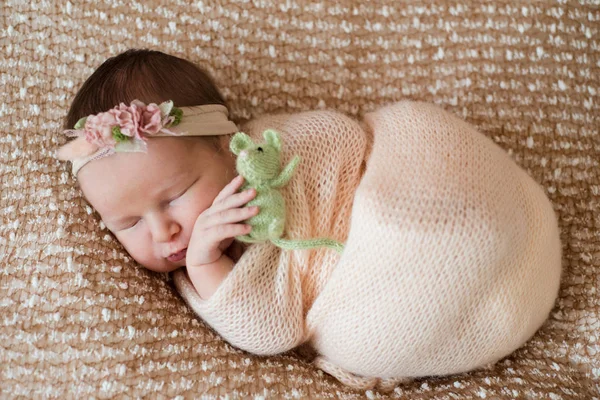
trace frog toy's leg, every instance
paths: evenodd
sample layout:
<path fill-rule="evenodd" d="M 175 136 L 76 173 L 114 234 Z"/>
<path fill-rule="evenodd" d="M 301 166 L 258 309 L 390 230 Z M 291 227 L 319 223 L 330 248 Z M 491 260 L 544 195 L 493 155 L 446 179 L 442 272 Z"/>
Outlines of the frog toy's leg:
<path fill-rule="evenodd" d="M 364 377 L 356 375 L 330 362 L 326 357 L 319 355 L 312 361 L 313 365 L 334 377 L 342 383 L 355 389 L 363 390 L 368 389 L 375 389 L 384 392 L 389 392 L 393 391 L 395 387 L 403 383 L 407 383 L 412 381 L 412 378 L 388 378 Z"/>
<path fill-rule="evenodd" d="M 269 238 L 274 239 L 280 238 L 283 234 L 284 230 L 284 225 L 285 221 L 280 218 L 274 218 L 269 225 L 268 230 L 269 234 Z"/>

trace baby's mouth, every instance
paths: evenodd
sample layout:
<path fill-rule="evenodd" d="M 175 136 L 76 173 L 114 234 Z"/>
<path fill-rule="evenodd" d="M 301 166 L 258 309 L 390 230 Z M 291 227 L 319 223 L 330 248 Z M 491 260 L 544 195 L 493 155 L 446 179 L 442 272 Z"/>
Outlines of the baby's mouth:
<path fill-rule="evenodd" d="M 167 257 L 168 260 L 172 262 L 176 262 L 181 260 L 185 258 L 187 250 L 187 248 L 184 249 Z"/>

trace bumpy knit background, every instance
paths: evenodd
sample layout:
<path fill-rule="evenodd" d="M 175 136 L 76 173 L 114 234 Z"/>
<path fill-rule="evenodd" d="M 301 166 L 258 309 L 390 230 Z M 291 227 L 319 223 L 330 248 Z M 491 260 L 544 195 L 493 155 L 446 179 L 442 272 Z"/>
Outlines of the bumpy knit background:
<path fill-rule="evenodd" d="M 266 358 L 251 356 L 226 344 L 188 309 L 165 276 L 146 271 L 135 264 L 105 230 L 71 178 L 68 166 L 55 161 L 50 154 L 65 139 L 58 134 L 70 101 L 87 76 L 107 58 L 132 47 L 156 49 L 197 62 L 212 72 L 230 103 L 234 115 L 239 121 L 270 112 L 332 108 L 356 116 L 392 101 L 406 98 L 434 102 L 472 123 L 502 147 L 544 187 L 559 216 L 564 248 L 564 274 L 559 297 L 548 321 L 527 345 L 496 365 L 495 369 L 442 378 L 424 378 L 398 388 L 390 397 L 413 399 L 512 398 L 587 399 L 598 397 L 600 370 L 600 179 L 598 167 L 600 156 L 600 5 L 597 0 L 563 1 L 493 1 L 483 5 L 476 1 L 264 1 L 260 0 L 143 2 L 31 2 L 7 0 L 0 5 L 0 181 L 0 398 L 112 398 L 121 396 L 243 398 L 383 398 L 378 391 L 351 391 L 329 376 L 311 367 L 294 353 Z"/>

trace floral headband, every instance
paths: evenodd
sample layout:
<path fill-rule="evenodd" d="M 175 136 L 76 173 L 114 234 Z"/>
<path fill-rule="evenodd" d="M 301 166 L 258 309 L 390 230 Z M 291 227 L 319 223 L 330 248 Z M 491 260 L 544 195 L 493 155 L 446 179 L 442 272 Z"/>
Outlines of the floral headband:
<path fill-rule="evenodd" d="M 68 136 L 77 138 L 69 142 L 57 150 L 57 159 L 72 162 L 72 171 L 75 176 L 84 165 L 93 160 L 111 155 L 117 152 L 147 152 L 146 142 L 148 137 L 172 136 L 198 136 L 221 135 L 235 133 L 239 130 L 236 125 L 228 119 L 228 111 L 226 107 L 219 104 L 214 104 L 176 108 L 171 100 L 159 104 L 151 103 L 147 105 L 136 99 L 131 102 L 129 106 L 122 103 L 107 111 L 81 118 L 75 125 L 73 129 L 68 129 L 63 132 Z"/>

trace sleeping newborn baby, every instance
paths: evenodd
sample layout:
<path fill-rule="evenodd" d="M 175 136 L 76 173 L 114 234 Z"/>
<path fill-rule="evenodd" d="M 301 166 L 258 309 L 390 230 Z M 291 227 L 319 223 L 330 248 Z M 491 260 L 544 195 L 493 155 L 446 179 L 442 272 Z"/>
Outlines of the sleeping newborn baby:
<path fill-rule="evenodd" d="M 561 272 L 561 246 L 556 215 L 542 188 L 499 147 L 469 124 L 436 105 L 405 100 L 379 108 L 358 121 L 334 111 L 312 111 L 264 116 L 237 126 L 228 119 L 228 110 L 209 76 L 187 61 L 158 52 L 121 54 L 99 68 L 108 82 L 100 92 L 98 80 L 91 76 L 75 98 L 67 123 L 70 135 L 78 137 L 59 150 L 60 159 L 70 160 L 85 196 L 133 258 L 148 269 L 172 273 L 176 287 L 193 310 L 233 346 L 258 355 L 275 355 L 301 346 L 315 351 L 314 364 L 351 387 L 389 390 L 399 383 L 417 377 L 454 374 L 489 366 L 525 344 L 547 319 L 558 294 Z M 284 237 L 290 239 L 329 238 L 345 245 L 341 254 L 328 247 L 287 251 L 270 242 L 244 243 L 234 238 L 252 230 L 245 222 L 261 211 L 245 206 L 257 193 L 242 191 L 243 178 L 235 177 L 235 155 L 230 151 L 231 137 L 242 130 L 256 143 L 264 142 L 263 132 L 270 128 L 280 133 L 282 167 L 299 155 L 302 161 L 281 191 L 287 210 Z M 145 73 L 143 82 L 131 85 L 126 92 L 105 72 L 121 73 L 125 57 L 146 57 L 145 62 L 161 66 Z M 107 99 L 93 102 L 85 98 L 101 94 Z M 168 64 L 169 76 L 161 76 Z"/>

